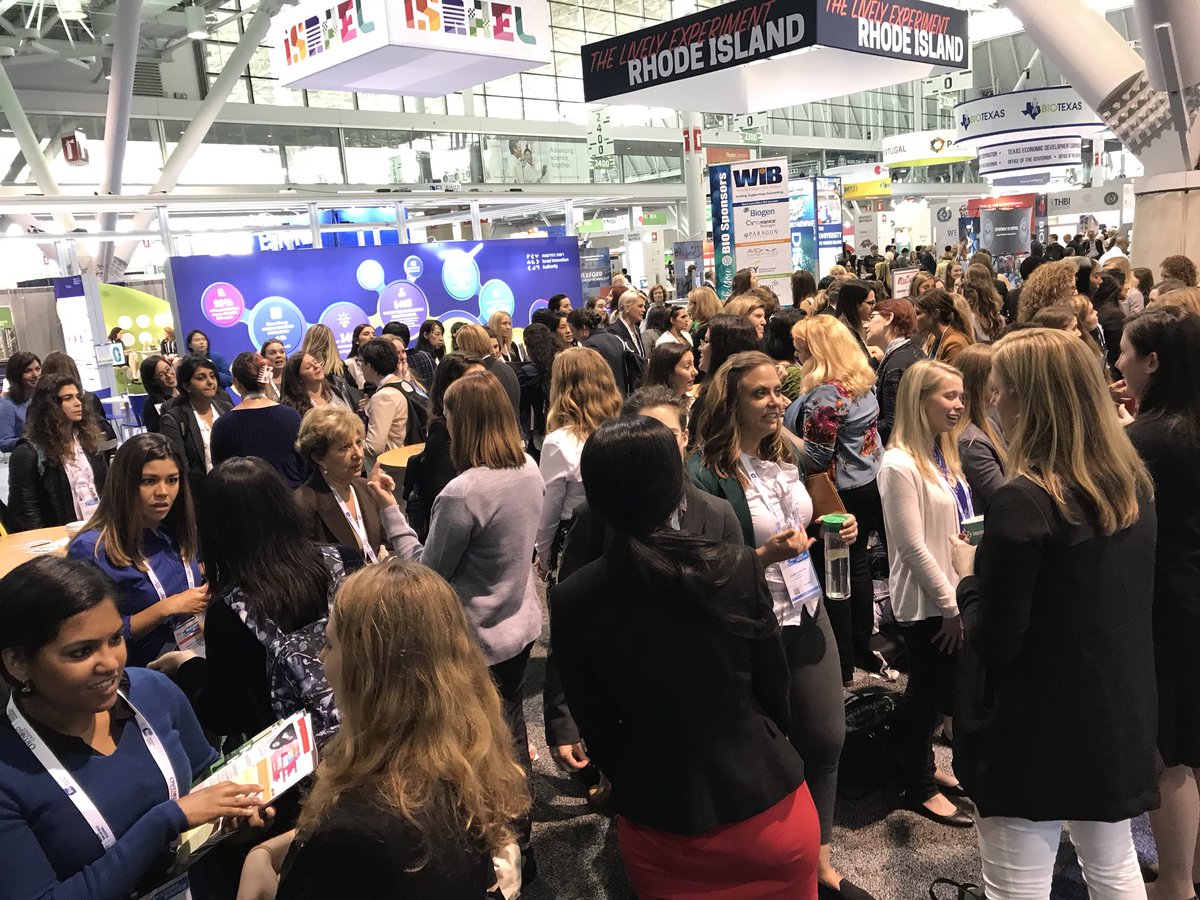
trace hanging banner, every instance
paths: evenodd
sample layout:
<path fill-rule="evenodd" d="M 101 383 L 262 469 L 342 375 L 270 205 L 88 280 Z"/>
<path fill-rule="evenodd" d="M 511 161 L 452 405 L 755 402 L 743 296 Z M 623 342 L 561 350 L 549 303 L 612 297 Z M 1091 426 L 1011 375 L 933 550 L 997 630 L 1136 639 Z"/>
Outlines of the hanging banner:
<path fill-rule="evenodd" d="M 719 6 L 613 38 L 585 45 L 582 50 L 585 101 L 594 102 L 629 92 L 744 65 L 813 45 L 816 40 L 816 0 L 734 0 Z"/>
<path fill-rule="evenodd" d="M 715 288 L 719 298 L 726 299 L 731 295 L 735 266 L 732 197 L 732 174 L 730 165 L 709 166 L 710 194 L 715 270 Z"/>
<path fill-rule="evenodd" d="M 974 149 L 957 147 L 955 143 L 955 131 L 946 129 L 907 133 L 884 138 L 882 145 L 882 158 L 884 166 L 893 167 L 926 166 L 941 165 L 969 160 L 976 156 Z"/>
<path fill-rule="evenodd" d="M 302 0 L 297 6 L 286 6 L 273 18 L 272 70 L 283 87 L 399 94 L 414 96 L 441 96 L 550 63 L 549 5 L 545 0 Z"/>
<path fill-rule="evenodd" d="M 591 179 L 587 145 L 576 141 L 563 141 L 495 136 L 483 136 L 481 157 L 484 183 L 529 184 L 588 183 Z"/>
<path fill-rule="evenodd" d="M 955 105 L 954 112 L 957 127 L 955 144 L 959 147 L 997 144 L 1002 141 L 1021 140 L 1044 140 L 1053 136 L 1087 137 L 1104 130 L 1105 124 L 1070 86 L 1023 90 L 974 99 Z"/>
<path fill-rule="evenodd" d="M 818 40 L 821 45 L 891 58 L 933 63 L 943 67 L 966 69 L 968 48 L 968 11 L 912 0 L 905 2 L 878 2 L 874 0 L 827 0 L 818 6 Z"/>

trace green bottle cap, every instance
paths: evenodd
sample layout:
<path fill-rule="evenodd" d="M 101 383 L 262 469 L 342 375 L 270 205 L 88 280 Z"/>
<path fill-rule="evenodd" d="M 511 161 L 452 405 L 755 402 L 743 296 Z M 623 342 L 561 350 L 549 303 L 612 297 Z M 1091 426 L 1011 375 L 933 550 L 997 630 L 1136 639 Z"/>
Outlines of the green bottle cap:
<path fill-rule="evenodd" d="M 837 533 L 841 531 L 850 520 L 849 514 L 835 513 L 833 514 L 827 514 L 820 519 L 823 527 L 826 532 Z"/>

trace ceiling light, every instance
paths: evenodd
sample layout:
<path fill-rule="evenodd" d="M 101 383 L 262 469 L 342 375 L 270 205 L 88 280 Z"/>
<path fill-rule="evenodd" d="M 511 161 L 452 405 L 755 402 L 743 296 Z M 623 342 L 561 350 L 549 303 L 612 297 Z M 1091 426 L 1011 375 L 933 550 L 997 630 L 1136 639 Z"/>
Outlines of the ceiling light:
<path fill-rule="evenodd" d="M 192 5 L 184 8 L 187 37 L 196 40 L 205 39 L 208 35 L 205 9 Z"/>

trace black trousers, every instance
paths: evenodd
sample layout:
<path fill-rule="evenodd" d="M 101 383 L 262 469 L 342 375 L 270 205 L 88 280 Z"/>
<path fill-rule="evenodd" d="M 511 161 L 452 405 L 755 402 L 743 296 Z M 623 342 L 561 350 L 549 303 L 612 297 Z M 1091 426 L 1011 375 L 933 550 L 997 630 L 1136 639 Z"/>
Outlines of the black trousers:
<path fill-rule="evenodd" d="M 513 658 L 488 667 L 500 695 L 503 714 L 512 732 L 514 752 L 518 763 L 524 768 L 528 781 L 532 776 L 532 764 L 529 754 L 527 729 L 524 711 L 524 692 L 528 660 L 533 646 L 532 642 Z M 531 830 L 531 819 L 528 814 L 514 824 L 519 846 L 524 848 L 529 845 Z"/>
<path fill-rule="evenodd" d="M 952 713 L 953 679 L 957 654 L 945 654 L 931 640 L 942 627 L 942 617 L 936 616 L 903 625 L 901 630 L 907 653 L 909 673 L 905 695 L 907 708 L 901 731 L 900 742 L 901 763 L 910 801 L 920 803 L 931 798 L 940 791 L 934 777 L 935 761 L 932 746 L 933 735 L 940 716 Z"/>
<path fill-rule="evenodd" d="M 838 492 L 848 513 L 855 516 L 858 526 L 858 539 L 850 546 L 849 557 L 851 591 L 849 599 L 840 601 L 826 600 L 826 607 L 836 640 L 843 684 L 851 680 L 855 665 L 877 669 L 871 665 L 870 643 L 874 627 L 874 588 L 870 567 L 868 544 L 870 531 L 883 532 L 883 520 L 881 502 L 876 481 L 858 487 Z"/>

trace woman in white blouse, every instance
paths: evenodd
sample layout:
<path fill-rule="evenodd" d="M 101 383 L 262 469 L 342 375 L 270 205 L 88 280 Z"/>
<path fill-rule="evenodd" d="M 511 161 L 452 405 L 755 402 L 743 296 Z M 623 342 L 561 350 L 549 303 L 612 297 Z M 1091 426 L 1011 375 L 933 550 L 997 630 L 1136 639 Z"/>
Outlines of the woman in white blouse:
<path fill-rule="evenodd" d="M 922 360 L 911 365 L 901 380 L 896 401 L 895 425 L 878 475 L 888 546 L 890 595 L 897 623 L 901 624 L 911 672 L 906 691 L 908 710 L 902 733 L 901 755 L 910 808 L 936 822 L 956 827 L 970 827 L 973 821 L 945 795 L 963 795 L 956 778 L 936 769 L 931 742 L 940 713 L 949 713 L 954 661 L 964 635 L 955 596 L 958 579 L 951 562 L 951 539 L 963 531 L 962 522 L 974 515 L 970 491 L 961 469 L 957 445 L 951 434 L 964 412 L 962 376 L 956 369 L 938 361 Z"/>
<path fill-rule="evenodd" d="M 596 350 L 580 347 L 565 350 L 555 357 L 551 372 L 550 404 L 547 421 L 547 433 L 542 448 L 539 466 L 545 485 L 545 494 L 536 542 L 539 572 L 553 581 L 558 565 L 562 544 L 575 512 L 586 498 L 579 469 L 580 458 L 585 441 L 601 424 L 620 413 L 621 399 L 611 369 Z"/>
<path fill-rule="evenodd" d="M 692 323 L 691 317 L 686 306 L 676 305 L 670 307 L 668 314 L 668 328 L 658 339 L 655 346 L 673 342 L 686 344 L 690 347 L 693 343 L 690 331 Z"/>

